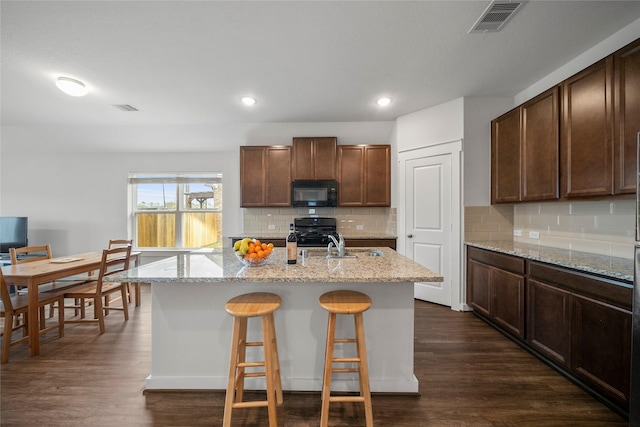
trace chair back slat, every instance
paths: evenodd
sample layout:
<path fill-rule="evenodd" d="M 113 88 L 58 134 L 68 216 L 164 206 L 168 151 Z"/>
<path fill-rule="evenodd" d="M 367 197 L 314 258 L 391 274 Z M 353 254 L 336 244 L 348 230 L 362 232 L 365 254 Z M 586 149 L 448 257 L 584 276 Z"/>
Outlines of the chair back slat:
<path fill-rule="evenodd" d="M 10 256 L 12 264 L 18 264 L 37 261 L 45 259 L 52 259 L 52 254 L 51 247 L 48 243 L 47 245 L 34 246 L 30 246 L 19 248 L 10 248 Z M 25 256 L 19 257 L 19 255 L 29 255 Z"/>
<path fill-rule="evenodd" d="M 119 239 L 110 239 L 108 248 L 111 249 L 115 247 L 119 247 L 128 246 L 126 245 L 132 246 L 132 244 L 133 240 Z"/>
<path fill-rule="evenodd" d="M 104 277 L 117 273 L 123 272 L 129 269 L 131 245 L 120 247 L 116 247 L 109 249 L 104 249 L 102 255 L 102 261 L 97 283 L 97 293 L 101 296 Z"/>

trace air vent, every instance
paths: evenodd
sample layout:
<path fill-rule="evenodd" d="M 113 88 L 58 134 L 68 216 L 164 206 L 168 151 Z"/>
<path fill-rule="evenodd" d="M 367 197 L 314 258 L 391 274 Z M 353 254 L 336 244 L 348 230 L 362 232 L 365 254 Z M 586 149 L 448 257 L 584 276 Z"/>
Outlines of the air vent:
<path fill-rule="evenodd" d="M 521 1 L 493 1 L 484 12 L 469 31 L 469 33 L 473 33 L 496 32 L 502 29 L 504 26 L 526 2 L 526 0 Z"/>
<path fill-rule="evenodd" d="M 131 105 L 127 104 L 119 104 L 113 106 L 123 111 L 131 112 L 132 111 L 139 111 L 137 108 Z"/>

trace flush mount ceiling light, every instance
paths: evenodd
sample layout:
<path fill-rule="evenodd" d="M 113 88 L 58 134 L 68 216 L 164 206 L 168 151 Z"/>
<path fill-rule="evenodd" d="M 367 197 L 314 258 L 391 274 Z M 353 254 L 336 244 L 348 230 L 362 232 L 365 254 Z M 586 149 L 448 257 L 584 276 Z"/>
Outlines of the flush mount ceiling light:
<path fill-rule="evenodd" d="M 86 95 L 88 90 L 83 82 L 67 77 L 58 77 L 56 81 L 56 86 L 62 91 L 68 95 L 78 97 Z"/>
<path fill-rule="evenodd" d="M 254 98 L 250 97 L 244 97 L 240 100 L 246 105 L 253 105 L 257 102 L 256 101 Z"/>
<path fill-rule="evenodd" d="M 377 105 L 382 106 L 386 106 L 390 104 L 391 103 L 391 99 L 386 97 L 381 97 L 383 98 L 379 98 L 376 102 Z"/>

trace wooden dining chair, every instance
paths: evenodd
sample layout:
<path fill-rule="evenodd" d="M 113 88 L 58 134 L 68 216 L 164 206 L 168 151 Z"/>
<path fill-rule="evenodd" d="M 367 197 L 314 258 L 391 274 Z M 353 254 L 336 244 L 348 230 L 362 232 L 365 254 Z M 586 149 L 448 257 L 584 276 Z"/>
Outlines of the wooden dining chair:
<path fill-rule="evenodd" d="M 125 246 L 116 248 L 108 249 L 103 250 L 100 270 L 97 280 L 88 283 L 71 289 L 65 293 L 65 298 L 79 299 L 83 301 L 88 299 L 92 299 L 94 308 L 94 315 L 91 319 L 84 316 L 84 304 L 81 305 L 82 314 L 80 319 L 74 319 L 66 320 L 67 323 L 99 323 L 100 335 L 105 333 L 104 316 L 109 314 L 110 310 L 118 310 L 123 311 L 125 321 L 128 321 L 128 301 L 126 283 L 114 282 L 105 282 L 104 278 L 110 275 L 128 270 L 130 260 L 131 246 Z M 121 307 L 113 307 L 109 298 L 110 295 L 120 292 Z"/>
<path fill-rule="evenodd" d="M 52 253 L 51 246 L 47 244 L 48 245 L 30 246 L 19 248 L 10 248 L 10 258 L 12 264 L 20 264 L 38 261 L 52 258 Z M 49 292 L 60 292 L 73 287 L 86 283 L 88 279 L 76 278 L 59 280 L 42 285 L 37 288 L 40 293 Z M 53 317 L 54 311 L 54 305 L 51 305 L 49 311 L 49 318 Z M 44 307 L 40 310 L 44 313 Z M 24 292 L 23 288 L 18 290 Z M 78 300 L 75 305 L 79 304 Z"/>
<path fill-rule="evenodd" d="M 131 303 L 132 299 L 131 294 L 132 294 L 130 285 L 134 287 L 135 301 L 135 306 L 140 306 L 140 294 L 141 296 L 140 287 L 140 282 L 134 282 L 132 283 L 127 283 L 126 286 L 127 286 L 128 302 Z M 130 240 L 124 239 L 110 239 L 108 247 L 109 249 L 117 247 L 132 246 L 133 240 L 129 239 Z"/>
<path fill-rule="evenodd" d="M 4 326 L 2 334 L 2 348 L 0 360 L 1 363 L 7 363 L 9 359 L 9 353 L 10 347 L 21 343 L 29 339 L 28 330 L 28 322 L 33 321 L 40 322 L 39 334 L 43 334 L 58 328 L 59 337 L 64 337 L 64 314 L 63 310 L 58 310 L 58 323 L 47 327 L 45 317 L 41 314 L 39 319 L 28 319 L 28 295 L 10 294 L 9 288 L 0 269 L 0 315 L 4 320 Z M 38 302 L 40 308 L 53 304 L 58 304 L 59 307 L 63 306 L 63 293 L 46 292 L 48 293 L 38 293 Z M 12 340 L 13 332 L 22 329 L 22 335 L 19 339 Z M 20 323 L 15 325 L 17 319 Z"/>

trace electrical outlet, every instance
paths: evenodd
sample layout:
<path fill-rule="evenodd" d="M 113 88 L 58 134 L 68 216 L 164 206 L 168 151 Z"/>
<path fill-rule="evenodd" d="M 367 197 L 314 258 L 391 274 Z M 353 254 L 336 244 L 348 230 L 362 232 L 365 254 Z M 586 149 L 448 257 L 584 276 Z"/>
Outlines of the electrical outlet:
<path fill-rule="evenodd" d="M 309 215 L 310 214 L 314 214 L 316 213 L 316 209 L 311 208 L 311 209 L 308 210 Z"/>
<path fill-rule="evenodd" d="M 513 233 L 514 236 L 522 236 L 522 230 L 514 230 Z"/>
<path fill-rule="evenodd" d="M 356 225 L 356 230 L 363 230 L 364 226 L 363 228 L 363 225 Z"/>
<path fill-rule="evenodd" d="M 539 232 L 537 231 L 529 231 L 529 238 L 538 239 L 539 239 Z"/>
<path fill-rule="evenodd" d="M 275 230 L 276 226 L 273 224 L 269 224 L 268 227 L 269 230 Z"/>

